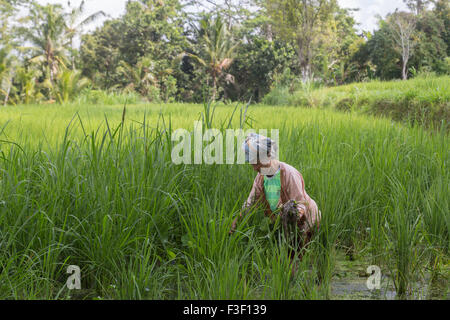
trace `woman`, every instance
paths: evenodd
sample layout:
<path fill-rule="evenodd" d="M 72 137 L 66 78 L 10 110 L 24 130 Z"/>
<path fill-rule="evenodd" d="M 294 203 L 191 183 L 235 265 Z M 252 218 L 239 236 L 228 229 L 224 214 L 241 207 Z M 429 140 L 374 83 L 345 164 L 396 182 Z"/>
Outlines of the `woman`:
<path fill-rule="evenodd" d="M 239 215 L 233 222 L 230 234 L 234 233 L 238 222 L 249 209 L 256 205 L 262 204 L 265 210 L 265 215 L 274 222 L 277 218 L 277 214 L 285 208 L 294 208 L 296 215 L 296 225 L 304 236 L 303 247 L 310 241 L 313 231 L 319 227 L 319 223 L 321 218 L 321 214 L 315 201 L 309 197 L 305 190 L 305 185 L 302 175 L 293 167 L 276 159 L 277 146 L 275 142 L 269 138 L 251 132 L 246 139 L 243 145 L 246 157 L 246 161 L 252 164 L 254 170 L 258 172 L 253 184 L 252 189 L 248 198 L 245 202 Z"/>

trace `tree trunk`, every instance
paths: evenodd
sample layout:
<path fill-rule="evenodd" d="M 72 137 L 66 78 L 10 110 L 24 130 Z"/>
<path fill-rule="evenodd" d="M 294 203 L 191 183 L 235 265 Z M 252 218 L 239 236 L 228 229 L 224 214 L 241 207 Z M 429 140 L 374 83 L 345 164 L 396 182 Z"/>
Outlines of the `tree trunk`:
<path fill-rule="evenodd" d="M 7 90 L 4 102 L 4 106 L 6 106 L 9 99 L 10 92 L 11 88 L 11 82 L 10 82 Z"/>
<path fill-rule="evenodd" d="M 75 63 L 75 58 L 74 54 L 75 50 L 74 51 L 73 37 L 71 37 L 71 40 L 70 38 L 72 53 L 71 51 L 72 58 L 71 56 L 72 60 L 72 70 L 74 70 L 75 72 L 76 68 Z"/>
<path fill-rule="evenodd" d="M 212 101 L 214 102 L 216 100 L 217 86 L 217 79 L 216 75 L 213 75 L 213 86 Z"/>
<path fill-rule="evenodd" d="M 423 12 L 424 6 L 423 1 L 421 0 L 416 0 L 416 4 L 417 8 L 416 9 L 417 15 L 419 15 Z"/>
<path fill-rule="evenodd" d="M 407 69 L 406 71 L 408 59 L 403 59 L 402 75 L 402 79 L 405 80 L 407 80 Z"/>
<path fill-rule="evenodd" d="M 305 41 L 304 39 L 299 39 L 297 40 L 298 48 L 298 56 L 301 74 L 302 76 L 302 82 L 305 83 L 311 80 L 311 65 L 310 60 L 311 62 L 310 56 L 311 56 L 308 40 Z"/>
<path fill-rule="evenodd" d="M 305 83 L 306 83 L 310 81 L 312 77 L 311 72 L 311 65 L 310 67 L 309 63 L 305 63 L 305 65 L 303 65 L 301 70 L 302 76 L 302 82 Z"/>
<path fill-rule="evenodd" d="M 266 37 L 269 42 L 273 42 L 273 36 L 272 25 L 270 24 L 267 25 L 267 29 L 266 33 L 267 33 Z"/>
<path fill-rule="evenodd" d="M 46 59 L 47 65 L 49 69 L 49 73 L 50 79 L 51 84 L 53 85 L 53 61 L 52 61 L 50 49 L 49 44 L 47 44 L 46 49 Z"/>

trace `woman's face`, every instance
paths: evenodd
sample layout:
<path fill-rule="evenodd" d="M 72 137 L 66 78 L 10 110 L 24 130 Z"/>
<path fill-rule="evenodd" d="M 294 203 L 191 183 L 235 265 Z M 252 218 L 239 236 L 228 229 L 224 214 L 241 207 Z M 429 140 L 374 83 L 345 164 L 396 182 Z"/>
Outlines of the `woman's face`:
<path fill-rule="evenodd" d="M 270 162 L 269 162 L 266 164 L 262 164 L 262 163 L 258 161 L 256 164 L 251 164 L 253 168 L 256 172 L 260 172 L 261 167 L 262 168 L 265 168 L 270 167 Z"/>

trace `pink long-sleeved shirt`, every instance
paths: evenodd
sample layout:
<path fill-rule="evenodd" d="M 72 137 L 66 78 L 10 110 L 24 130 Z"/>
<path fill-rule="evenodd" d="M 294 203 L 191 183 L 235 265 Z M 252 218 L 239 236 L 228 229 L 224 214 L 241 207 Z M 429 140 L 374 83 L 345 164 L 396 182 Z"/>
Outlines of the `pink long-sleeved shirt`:
<path fill-rule="evenodd" d="M 280 168 L 280 175 L 281 185 L 280 198 L 277 207 L 280 207 L 291 199 L 296 201 L 299 212 L 299 216 L 304 223 L 299 224 L 299 226 L 303 231 L 307 232 L 315 225 L 318 227 L 321 217 L 321 213 L 318 209 L 316 202 L 306 193 L 304 181 L 300 172 L 293 167 L 283 162 L 279 162 Z M 258 173 L 254 181 L 252 189 L 248 198 L 244 204 L 244 207 L 250 207 L 260 202 L 265 206 L 265 215 L 272 219 L 273 221 L 277 218 L 271 211 L 270 206 L 265 197 L 264 186 L 264 177 L 262 174 Z"/>

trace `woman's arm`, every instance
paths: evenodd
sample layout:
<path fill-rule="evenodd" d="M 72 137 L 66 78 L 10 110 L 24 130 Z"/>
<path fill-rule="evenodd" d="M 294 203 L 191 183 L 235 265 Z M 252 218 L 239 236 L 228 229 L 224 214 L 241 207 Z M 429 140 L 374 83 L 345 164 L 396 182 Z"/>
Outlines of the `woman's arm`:
<path fill-rule="evenodd" d="M 255 178 L 253 184 L 251 191 L 247 199 L 244 203 L 241 210 L 240 215 L 241 216 L 246 213 L 245 211 L 253 206 L 260 200 L 261 200 L 263 192 L 263 187 L 261 181 L 261 177 L 259 173 Z"/>
<path fill-rule="evenodd" d="M 230 234 L 232 234 L 236 228 L 239 221 L 240 220 L 245 216 L 252 206 L 253 206 L 258 203 L 257 202 L 261 200 L 263 190 L 262 188 L 260 174 L 258 174 L 255 179 L 253 183 L 253 185 L 249 195 L 247 199 L 244 203 L 239 214 L 239 216 L 234 219 L 230 232 Z"/>
<path fill-rule="evenodd" d="M 305 217 L 308 207 L 308 201 L 306 196 L 304 183 L 302 175 L 298 171 L 294 172 L 291 170 L 286 170 L 285 192 L 287 199 L 291 200 L 295 200 L 297 204 L 297 208 L 301 217 Z"/>

